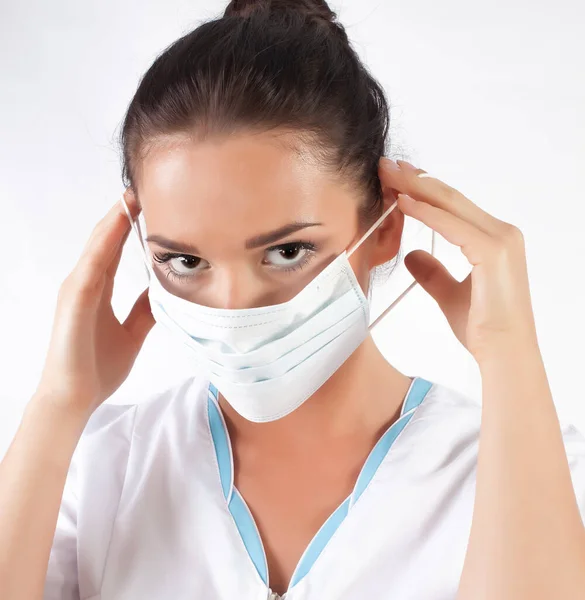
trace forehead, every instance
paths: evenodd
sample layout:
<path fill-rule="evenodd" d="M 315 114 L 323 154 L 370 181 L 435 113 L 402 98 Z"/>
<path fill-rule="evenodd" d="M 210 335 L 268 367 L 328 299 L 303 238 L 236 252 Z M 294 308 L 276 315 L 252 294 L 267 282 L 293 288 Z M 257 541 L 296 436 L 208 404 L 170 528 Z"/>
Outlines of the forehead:
<path fill-rule="evenodd" d="M 270 231 L 294 221 L 316 221 L 335 226 L 355 227 L 358 202 L 355 191 L 337 175 L 330 173 L 314 159 L 310 152 L 302 150 L 302 146 L 294 146 L 292 137 L 287 139 L 287 134 L 276 134 L 268 132 L 237 135 L 200 141 L 183 138 L 156 145 L 148 153 L 141 165 L 138 193 L 149 234 L 160 234 L 185 241 L 219 235 L 224 241 L 239 240 Z"/>

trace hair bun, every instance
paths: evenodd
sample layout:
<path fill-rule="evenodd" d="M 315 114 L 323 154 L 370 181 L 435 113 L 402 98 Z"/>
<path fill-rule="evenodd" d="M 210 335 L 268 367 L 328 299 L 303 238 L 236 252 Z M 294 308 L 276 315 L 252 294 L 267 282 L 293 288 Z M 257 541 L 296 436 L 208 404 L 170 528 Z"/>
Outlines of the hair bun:
<path fill-rule="evenodd" d="M 260 11 L 272 12 L 275 11 L 297 11 L 309 17 L 317 18 L 334 23 L 336 19 L 336 14 L 329 7 L 325 0 L 231 0 L 224 13 L 224 16 L 232 16 L 249 17 L 253 12 Z"/>

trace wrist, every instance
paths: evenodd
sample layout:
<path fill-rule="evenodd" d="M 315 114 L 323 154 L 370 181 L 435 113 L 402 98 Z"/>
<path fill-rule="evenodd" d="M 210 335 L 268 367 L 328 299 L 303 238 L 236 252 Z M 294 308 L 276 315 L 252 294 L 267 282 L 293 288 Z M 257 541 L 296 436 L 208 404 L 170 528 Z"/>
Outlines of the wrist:
<path fill-rule="evenodd" d="M 52 397 L 36 393 L 25 407 L 17 434 L 14 442 L 29 459 L 54 473 L 61 473 L 68 468 L 69 464 L 89 419 L 89 415 L 67 409 L 55 401 Z"/>
<path fill-rule="evenodd" d="M 93 412 L 83 407 L 79 407 L 62 395 L 54 394 L 43 391 L 39 389 L 33 395 L 25 408 L 25 415 L 50 421 L 69 428 L 73 430 L 77 430 L 81 433 L 90 417 Z"/>
<path fill-rule="evenodd" d="M 538 344 L 529 341 L 522 342 L 517 339 L 512 339 L 493 345 L 483 353 L 477 361 L 482 379 L 496 377 L 513 377 L 519 379 L 526 377 L 534 379 L 537 374 L 545 372 L 544 362 Z"/>
<path fill-rule="evenodd" d="M 531 335 L 509 334 L 503 333 L 495 336 L 491 336 L 490 340 L 481 344 L 481 349 L 473 352 L 473 355 L 480 369 L 486 368 L 490 368 L 494 365 L 509 364 L 515 364 L 528 361 L 532 362 L 541 360 L 541 354 L 537 339 L 535 335 Z"/>

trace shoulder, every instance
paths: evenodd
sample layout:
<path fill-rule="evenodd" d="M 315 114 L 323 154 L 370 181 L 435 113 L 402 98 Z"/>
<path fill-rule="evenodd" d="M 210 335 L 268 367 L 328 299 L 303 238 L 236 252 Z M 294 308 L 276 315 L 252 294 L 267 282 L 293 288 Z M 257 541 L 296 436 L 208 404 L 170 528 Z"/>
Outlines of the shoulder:
<path fill-rule="evenodd" d="M 448 471 L 462 470 L 472 477 L 474 472 L 477 459 L 479 435 L 481 423 L 481 405 L 471 397 L 445 384 L 422 378 L 428 388 L 420 403 L 413 412 L 412 417 L 401 434 L 401 443 L 393 450 L 396 459 L 403 458 L 408 463 L 410 476 L 423 478 L 430 477 Z"/>
<path fill-rule="evenodd" d="M 157 429 L 173 427 L 173 424 L 190 421 L 189 413 L 195 411 L 203 398 L 207 397 L 208 381 L 192 376 L 174 384 L 163 390 L 135 403 L 123 404 L 111 404 L 105 403 L 99 406 L 90 417 L 81 436 L 73 457 L 74 466 L 83 464 L 85 469 L 98 463 L 110 465 L 113 470 L 125 468 L 134 436 L 148 435 L 152 440 Z"/>
<path fill-rule="evenodd" d="M 441 462 L 444 466 L 458 461 L 467 463 L 469 469 L 475 471 L 478 451 L 482 417 L 482 404 L 467 395 L 440 383 L 433 382 L 426 396 L 413 416 L 412 428 L 413 448 L 423 446 L 427 450 L 432 447 L 433 453 L 421 452 L 432 457 L 425 460 L 436 462 Z M 570 422 L 560 422 L 560 428 L 577 500 L 585 521 L 585 434 Z"/>
<path fill-rule="evenodd" d="M 479 432 L 481 421 L 481 403 L 470 396 L 445 384 L 429 380 L 429 389 L 413 417 L 414 422 L 419 421 L 431 430 L 438 427 L 444 432 L 450 432 L 454 434 L 458 431 L 466 430 L 470 432 Z"/>
<path fill-rule="evenodd" d="M 570 423 L 562 423 L 561 428 L 567 457 L 569 465 L 574 489 L 581 514 L 585 524 L 585 434 Z"/>
<path fill-rule="evenodd" d="M 454 431 L 457 425 L 465 428 L 472 434 L 479 436 L 482 416 L 482 403 L 461 392 L 441 383 L 431 382 L 431 386 L 421 405 L 418 417 L 432 425 L 442 426 L 448 431 Z M 569 459 L 585 458 L 585 434 L 570 422 L 561 422 L 560 426 L 567 455 Z"/>
<path fill-rule="evenodd" d="M 169 387 L 135 403 L 123 404 L 111 404 L 105 403 L 99 406 L 90 417 L 82 434 L 81 441 L 85 443 L 91 443 L 99 438 L 131 434 L 137 424 L 144 425 L 147 421 L 159 423 L 166 418 L 170 418 L 189 409 L 189 405 L 199 402 L 203 397 L 207 397 L 208 382 L 202 378 L 191 376 L 176 383 Z"/>

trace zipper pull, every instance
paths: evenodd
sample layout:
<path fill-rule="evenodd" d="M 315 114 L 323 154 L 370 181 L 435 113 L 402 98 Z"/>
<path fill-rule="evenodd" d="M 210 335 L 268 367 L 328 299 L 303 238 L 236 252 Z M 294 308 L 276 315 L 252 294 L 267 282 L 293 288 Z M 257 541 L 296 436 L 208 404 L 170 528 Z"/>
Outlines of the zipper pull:
<path fill-rule="evenodd" d="M 276 593 L 269 590 L 268 599 L 269 600 L 282 600 L 281 596 L 280 596 Z"/>

